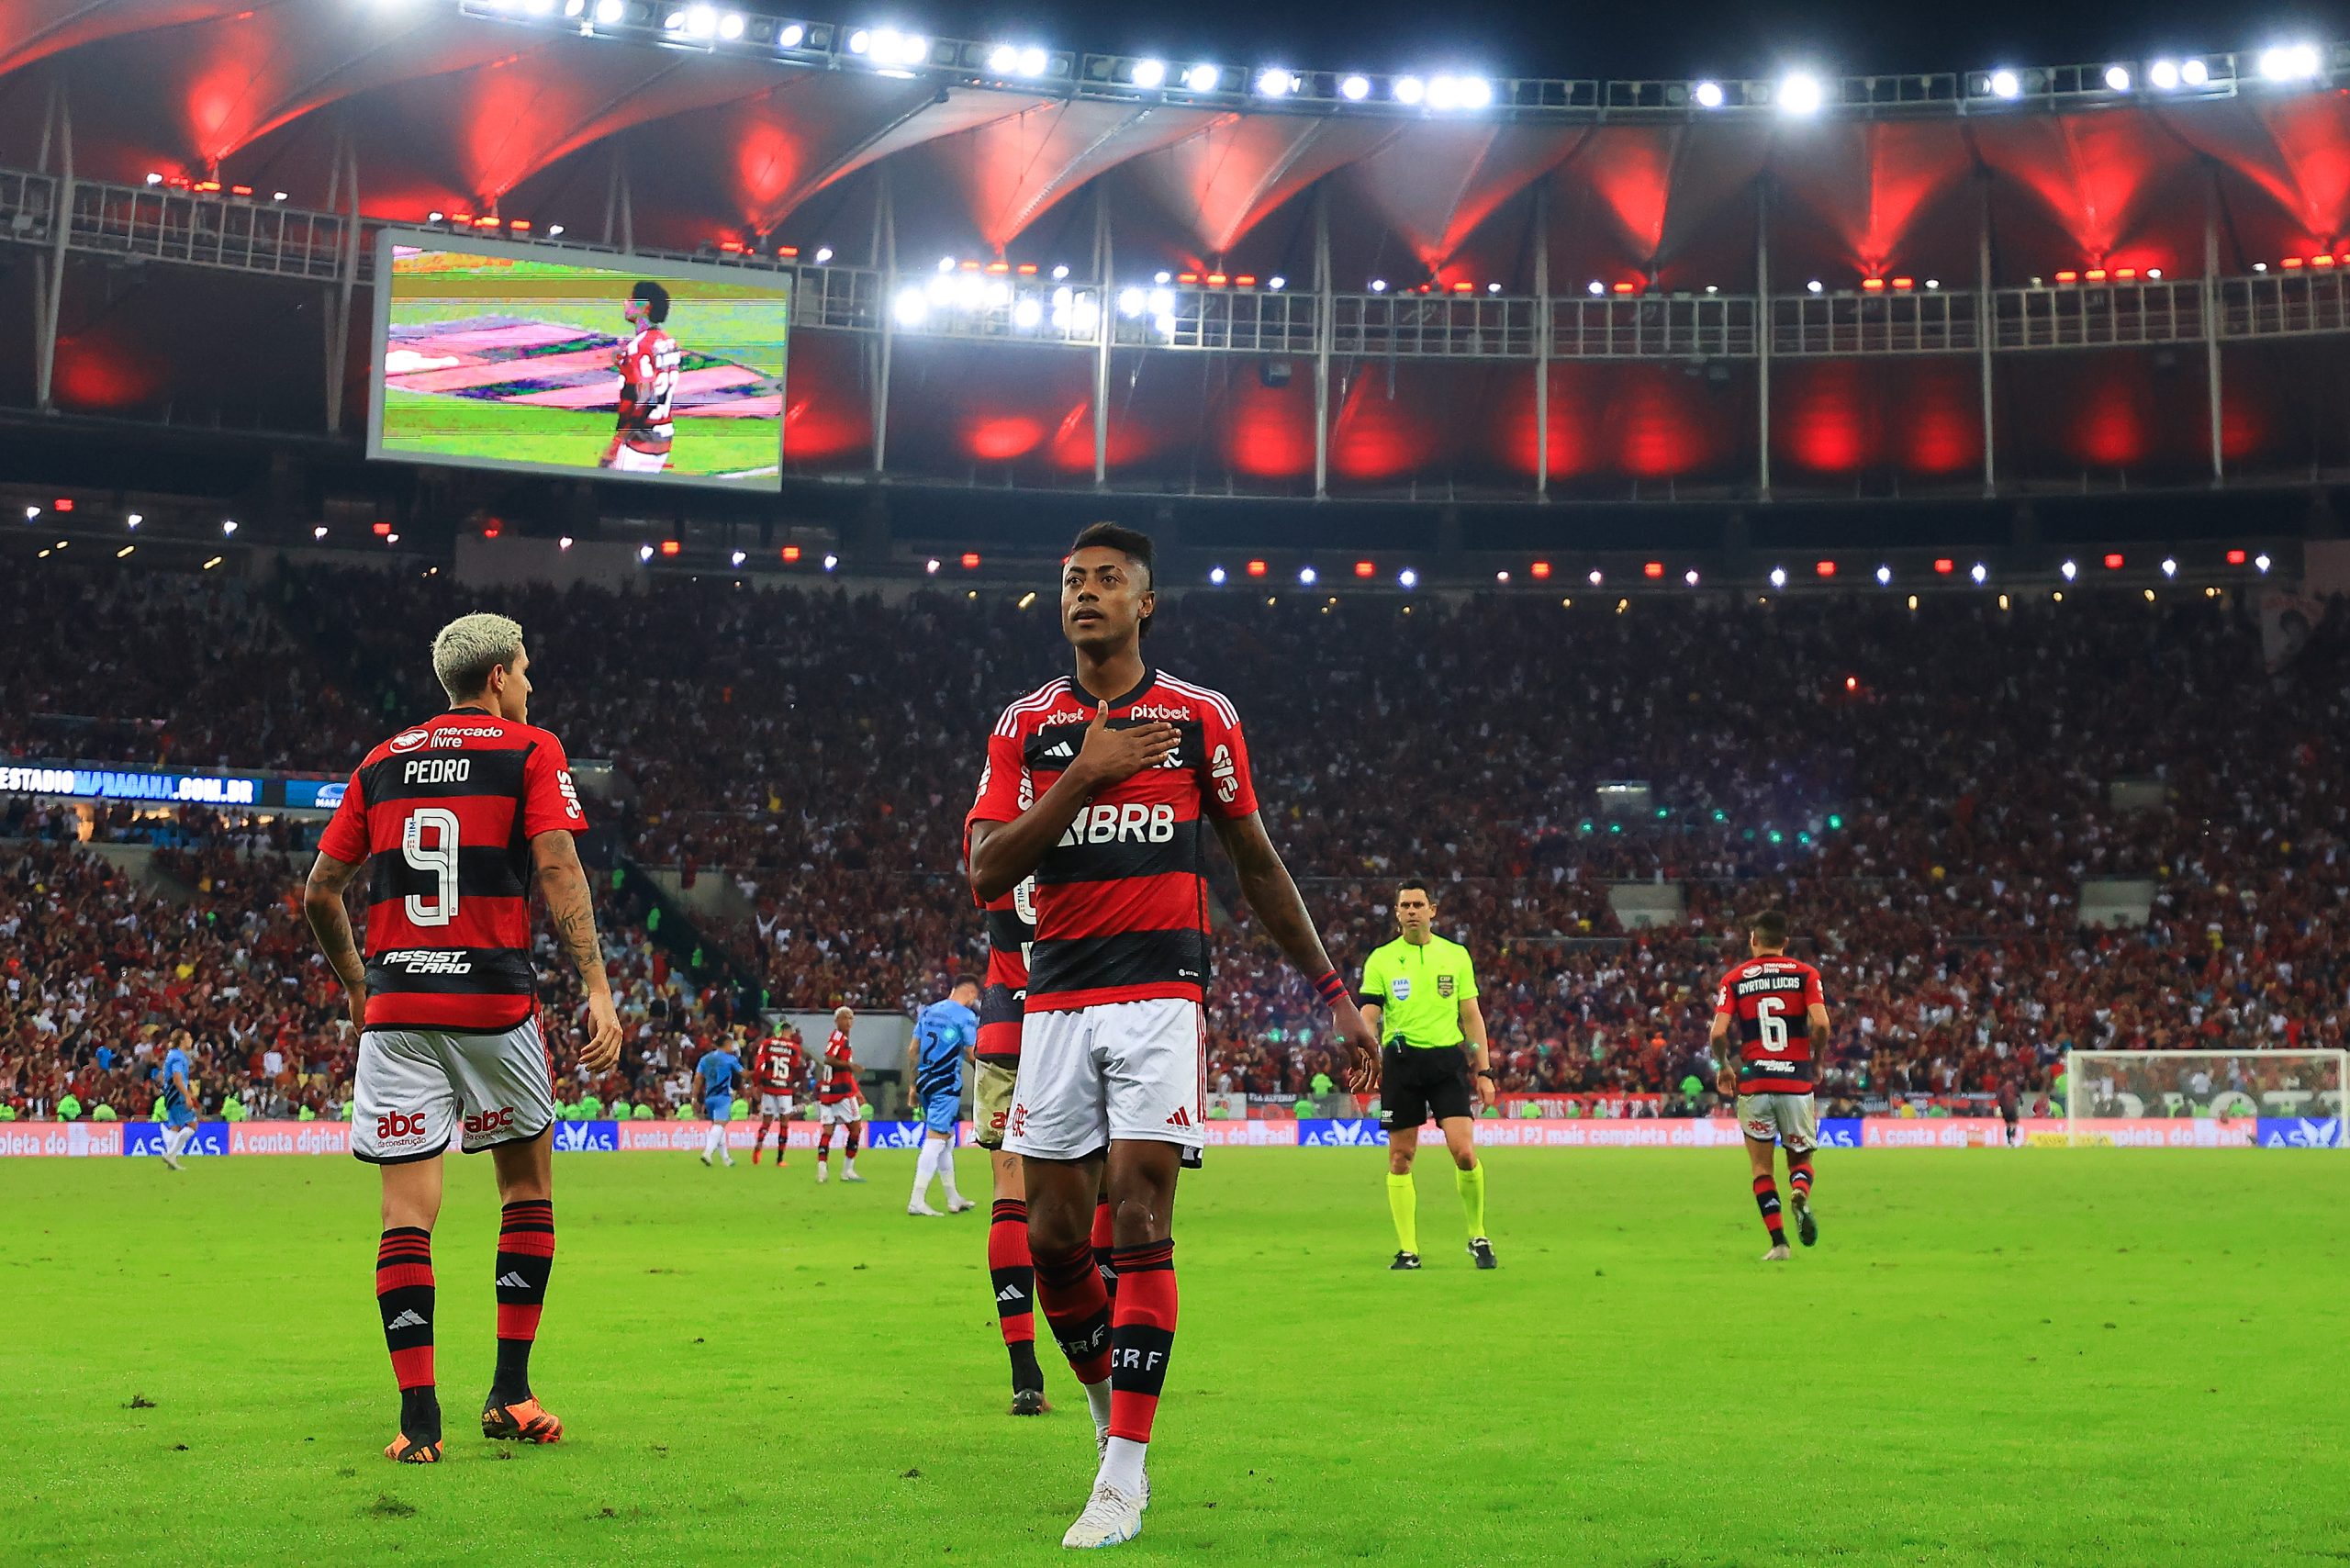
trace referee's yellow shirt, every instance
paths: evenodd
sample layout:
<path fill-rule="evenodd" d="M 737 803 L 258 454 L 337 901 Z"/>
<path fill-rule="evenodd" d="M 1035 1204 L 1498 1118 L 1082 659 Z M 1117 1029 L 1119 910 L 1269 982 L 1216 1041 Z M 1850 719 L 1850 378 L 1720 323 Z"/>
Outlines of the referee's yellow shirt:
<path fill-rule="evenodd" d="M 1459 1021 L 1460 1002 L 1479 995 L 1470 955 L 1464 946 L 1433 934 L 1426 943 L 1416 945 L 1400 936 L 1375 950 L 1364 964 L 1361 998 L 1382 1009 L 1382 1043 L 1428 1048 L 1456 1048 L 1466 1039 Z"/>

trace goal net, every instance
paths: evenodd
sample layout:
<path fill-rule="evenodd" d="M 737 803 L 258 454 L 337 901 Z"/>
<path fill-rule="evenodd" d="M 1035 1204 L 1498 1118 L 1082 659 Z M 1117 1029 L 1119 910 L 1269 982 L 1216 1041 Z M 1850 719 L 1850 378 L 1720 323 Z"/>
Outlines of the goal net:
<path fill-rule="evenodd" d="M 2350 1050 L 2070 1050 L 2059 1098 L 2068 1143 L 2162 1146 L 2247 1144 L 2257 1141 L 2315 1147 L 2350 1147 L 2350 1105 L 2344 1092 L 2350 1074 Z"/>

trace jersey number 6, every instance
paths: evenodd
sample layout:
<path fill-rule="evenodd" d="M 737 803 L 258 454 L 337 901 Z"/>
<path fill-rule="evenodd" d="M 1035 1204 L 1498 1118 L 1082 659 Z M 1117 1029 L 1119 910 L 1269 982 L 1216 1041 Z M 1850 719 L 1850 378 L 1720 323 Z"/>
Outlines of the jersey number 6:
<path fill-rule="evenodd" d="M 1762 1047 L 1766 1054 L 1783 1053 L 1787 1047 L 1789 1036 L 1786 1023 L 1780 1014 L 1785 1004 L 1784 998 L 1767 995 L 1757 999 L 1754 1004 Z"/>
<path fill-rule="evenodd" d="M 402 857 L 412 869 L 435 877 L 435 890 L 430 896 L 411 892 L 405 898 L 405 912 L 409 924 L 421 927 L 447 926 L 455 919 L 459 900 L 460 826 L 456 814 L 444 807 L 420 807 L 412 811 L 403 826 Z M 429 847 L 425 843 L 429 829 L 438 841 Z"/>

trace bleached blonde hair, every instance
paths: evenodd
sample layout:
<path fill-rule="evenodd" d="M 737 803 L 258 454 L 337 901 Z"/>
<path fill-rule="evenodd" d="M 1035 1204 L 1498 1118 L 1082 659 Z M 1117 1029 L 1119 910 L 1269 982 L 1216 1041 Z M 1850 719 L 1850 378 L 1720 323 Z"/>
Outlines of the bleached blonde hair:
<path fill-rule="evenodd" d="M 497 613 L 480 612 L 462 616 L 442 628 L 434 638 L 431 650 L 434 673 L 453 702 L 483 694 L 492 670 L 501 665 L 511 668 L 521 657 L 522 629 L 515 620 Z"/>

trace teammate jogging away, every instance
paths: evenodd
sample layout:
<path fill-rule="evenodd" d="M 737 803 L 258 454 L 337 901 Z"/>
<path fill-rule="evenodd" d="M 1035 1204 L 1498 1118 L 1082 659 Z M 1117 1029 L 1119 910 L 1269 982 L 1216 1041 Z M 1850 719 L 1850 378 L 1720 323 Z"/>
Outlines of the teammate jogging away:
<path fill-rule="evenodd" d="M 966 831 L 973 896 L 989 905 L 1035 876 L 1035 922 L 1018 1077 L 1004 1145 L 1023 1161 L 1038 1302 L 1088 1396 L 1101 1459 L 1091 1493 L 1063 1545 L 1101 1548 L 1135 1538 L 1147 1500 L 1146 1457 L 1177 1327 L 1177 1296 L 1170 1221 L 1180 1160 L 1204 1142 L 1205 1069 L 1203 1004 L 1210 968 L 1204 829 L 1214 828 L 1256 919 L 1334 1010 L 1352 1090 L 1376 1081 L 1377 1042 L 1339 978 L 1259 815 L 1239 717 L 1225 697 L 1147 666 L 1141 645 L 1157 608 L 1150 539 L 1113 523 L 1085 529 L 1063 566 L 1059 614 L 1076 668 L 1006 707 L 994 729 Z M 1105 1172 L 1113 1217 L 1115 1309 L 1091 1257 L 1091 1220 Z"/>
<path fill-rule="evenodd" d="M 1812 966 L 1785 957 L 1789 924 L 1784 913 L 1774 908 L 1756 916 L 1748 926 L 1752 957 L 1730 969 L 1720 983 L 1708 1044 L 1719 1064 L 1717 1092 L 1735 1099 L 1751 1169 L 1753 1194 L 1772 1243 L 1763 1261 L 1785 1261 L 1792 1256 L 1785 1240 L 1782 1207 L 1774 1179 L 1774 1148 L 1784 1146 L 1789 1187 L 1803 1246 L 1816 1245 L 1818 1230 L 1811 1202 L 1816 1131 L 1813 1040 L 1826 1041 L 1830 1025 L 1820 977 Z M 1738 1037 L 1732 1057 L 1724 1048 L 1734 1028 Z"/>
<path fill-rule="evenodd" d="M 451 622 L 432 641 L 432 665 L 451 710 L 376 745 L 356 769 L 322 835 L 305 893 L 305 913 L 326 960 L 342 983 L 358 1036 L 352 1152 L 381 1169 L 382 1220 L 375 1296 L 402 1405 L 399 1431 L 385 1453 L 398 1462 L 439 1462 L 442 1439 L 434 1364 L 435 1282 L 430 1245 L 442 1199 L 444 1154 L 453 1141 L 468 1153 L 489 1150 L 503 1210 L 492 1273 L 497 1302 L 497 1366 L 481 1417 L 485 1437 L 552 1444 L 564 1426 L 534 1399 L 528 1371 L 554 1257 L 551 1129 L 555 1109 L 549 1050 L 542 1038 L 528 916 L 533 884 L 546 903 L 558 944 L 580 975 L 588 1025 L 580 1062 L 593 1075 L 613 1069 L 621 1036 L 574 834 L 587 827 L 561 743 L 527 721 L 532 684 L 520 626 L 504 616 L 474 613 Z M 343 894 L 364 865 L 370 865 L 366 960 L 357 953 Z"/>
<path fill-rule="evenodd" d="M 734 1162 L 725 1139 L 732 1116 L 736 1085 L 743 1073 L 743 1064 L 733 1051 L 722 1044 L 704 1053 L 694 1070 L 710 1126 L 700 1161 L 707 1167 L 712 1164 L 714 1157 L 720 1157 L 730 1169 Z"/>
<path fill-rule="evenodd" d="M 787 1025 L 760 1044 L 753 1060 L 752 1078 L 760 1118 L 751 1155 L 751 1163 L 756 1166 L 771 1122 L 775 1129 L 777 1169 L 787 1166 L 785 1150 L 796 1090 L 804 1080 L 807 1062 L 795 1032 Z"/>
<path fill-rule="evenodd" d="M 934 1217 L 941 1212 L 928 1206 L 927 1191 L 934 1176 L 941 1182 L 950 1214 L 959 1214 L 977 1206 L 957 1190 L 952 1152 L 958 1127 L 965 1055 L 976 1045 L 979 1019 L 974 1009 L 980 991 L 978 980 L 965 975 L 955 980 L 947 997 L 924 1008 L 919 1015 L 908 1050 L 907 1070 L 911 1113 L 922 1129 L 922 1139 L 908 1208 L 909 1215 Z"/>

